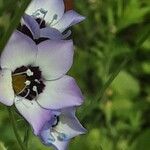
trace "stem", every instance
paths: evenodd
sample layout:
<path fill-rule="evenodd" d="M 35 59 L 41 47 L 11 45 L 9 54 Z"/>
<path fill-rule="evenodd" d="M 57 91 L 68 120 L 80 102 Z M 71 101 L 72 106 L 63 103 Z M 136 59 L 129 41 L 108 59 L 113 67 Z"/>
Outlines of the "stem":
<path fill-rule="evenodd" d="M 14 115 L 13 110 L 12 108 L 7 107 L 8 109 L 10 120 L 11 121 L 14 132 L 15 135 L 19 145 L 20 145 L 21 150 L 26 150 L 25 146 L 23 144 L 20 136 L 19 135 L 16 123 Z"/>
<path fill-rule="evenodd" d="M 30 3 L 31 0 L 24 0 L 21 6 L 21 7 L 18 8 L 13 18 L 12 17 L 12 21 L 11 21 L 9 26 L 6 32 L 3 37 L 0 41 L 0 51 L 2 51 L 5 47 L 5 46 L 7 43 L 11 35 L 15 29 L 18 24 L 19 24 L 20 20 L 24 13 L 27 7 Z"/>
<path fill-rule="evenodd" d="M 111 84 L 120 72 L 125 66 L 132 58 L 132 54 L 131 56 L 126 57 L 123 62 L 122 62 L 118 68 L 110 77 L 106 82 L 102 88 L 98 97 L 97 101 L 101 100 L 102 99 L 104 94 L 105 94 L 105 92 L 107 89 Z M 150 30 L 149 28 L 148 32 L 145 33 L 137 42 L 135 49 L 137 52 L 137 50 L 147 39 L 149 36 Z"/>
<path fill-rule="evenodd" d="M 28 125 L 27 124 L 26 129 L 24 137 L 24 141 L 23 142 L 27 149 L 28 146 L 28 144 L 30 133 L 30 126 Z"/>
<path fill-rule="evenodd" d="M 110 85 L 119 73 L 125 66 L 129 60 L 129 58 L 126 58 L 121 64 L 118 68 L 110 77 L 106 82 L 102 88 L 98 97 L 97 101 L 101 100 L 105 92 Z"/>

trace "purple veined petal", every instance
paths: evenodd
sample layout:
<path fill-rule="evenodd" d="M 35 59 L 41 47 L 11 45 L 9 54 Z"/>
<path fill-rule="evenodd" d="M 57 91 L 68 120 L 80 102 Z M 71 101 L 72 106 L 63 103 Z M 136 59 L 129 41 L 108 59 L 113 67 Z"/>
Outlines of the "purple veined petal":
<path fill-rule="evenodd" d="M 9 106 L 13 105 L 14 99 L 14 93 L 12 85 L 12 82 L 11 71 L 7 69 L 3 69 L 1 70 L 0 71 L 0 102 L 4 104 L 5 105 Z"/>
<path fill-rule="evenodd" d="M 37 52 L 37 47 L 33 41 L 33 40 L 29 38 L 29 37 L 18 31 L 15 31 L 11 37 L 4 50 L 1 55 L 0 63 L 2 68 L 7 68 L 13 71 L 17 68 L 22 66 L 26 66 L 30 64 L 33 64 L 36 58 Z"/>
<path fill-rule="evenodd" d="M 58 21 L 60 22 L 55 23 L 57 24 L 52 25 L 52 27 L 57 29 L 61 32 L 65 31 L 67 28 L 84 20 L 86 18 L 80 15 L 76 12 L 72 10 L 69 10 L 71 11 L 66 11 L 68 12 L 64 13 L 63 17 Z"/>
<path fill-rule="evenodd" d="M 20 97 L 16 97 L 15 100 L 15 105 L 20 114 L 27 120 L 32 127 L 34 131 L 34 134 L 37 135 L 38 135 L 40 131 L 43 127 L 46 122 L 50 120 L 53 115 L 51 111 L 51 110 L 44 109 L 38 105 L 38 103 L 34 100 L 30 101 L 24 98 Z"/>
<path fill-rule="evenodd" d="M 33 17 L 26 14 L 23 16 L 23 24 L 27 26 L 32 34 L 34 39 L 38 39 L 40 36 L 40 29 L 39 25 Z"/>
<path fill-rule="evenodd" d="M 62 38 L 64 37 L 57 29 L 53 28 L 48 27 L 40 29 L 40 37 L 43 37 L 48 38 L 52 40 L 64 39 Z"/>
<path fill-rule="evenodd" d="M 39 95 L 39 99 L 37 100 L 40 105 L 44 108 L 50 109 L 54 109 L 54 110 L 63 108 L 73 106 L 78 106 L 82 104 L 83 102 L 83 96 L 80 90 L 75 81 L 72 77 L 66 76 L 63 77 L 57 80 L 53 81 L 48 81 L 44 84 L 46 85 L 44 91 Z"/>
<path fill-rule="evenodd" d="M 62 17 L 64 13 L 64 4 L 63 0 L 32 0 L 31 4 L 29 6 L 26 11 L 27 14 L 30 15 L 31 15 L 37 18 L 42 18 L 49 24 L 53 24 L 55 23 L 62 18 Z"/>
<path fill-rule="evenodd" d="M 64 140 L 68 140 L 76 136 L 81 134 L 85 134 L 86 133 L 86 129 L 81 125 L 79 121 L 75 115 L 75 107 L 69 107 L 71 108 L 66 108 L 62 110 L 60 117 L 59 115 L 59 120 L 60 120 L 58 124 L 55 128 L 56 131 L 57 129 L 57 132 L 64 133 L 66 135 L 66 139 Z"/>
<path fill-rule="evenodd" d="M 74 52 L 73 48 L 73 44 L 72 40 L 48 40 L 43 42 L 38 45 L 38 53 L 36 62 L 37 66 L 39 66 L 42 72 L 43 77 L 47 80 L 54 80 L 59 78 L 66 74 L 71 67 L 73 62 L 73 56 Z"/>

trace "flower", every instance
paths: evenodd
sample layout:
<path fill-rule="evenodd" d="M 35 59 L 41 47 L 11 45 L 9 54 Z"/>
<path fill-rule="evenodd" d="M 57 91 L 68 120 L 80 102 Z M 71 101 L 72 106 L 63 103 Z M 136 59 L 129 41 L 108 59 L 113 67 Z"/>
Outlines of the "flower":
<path fill-rule="evenodd" d="M 32 16 L 30 16 L 26 14 L 22 17 L 21 22 L 18 28 L 17 29 L 21 32 L 28 36 L 33 40 L 34 40 L 36 44 L 40 44 L 39 43 L 44 41 L 48 39 L 55 40 L 61 40 L 65 39 L 70 36 L 71 32 L 72 31 L 69 31 L 65 33 L 62 34 L 60 31 L 54 28 L 47 26 L 46 25 L 45 21 L 42 21 L 42 22 L 38 19 L 36 19 Z"/>
<path fill-rule="evenodd" d="M 62 0 L 32 0 L 31 4 L 29 6 L 26 11 L 26 13 L 21 22 L 21 26 L 25 25 L 28 30 L 33 37 L 33 39 L 37 39 L 41 37 L 47 38 L 50 39 L 64 39 L 68 37 L 71 33 L 70 31 L 66 32 L 68 33 L 64 35 L 60 34 L 62 33 L 68 28 L 73 25 L 78 23 L 85 19 L 85 18 L 74 11 L 72 10 L 65 11 L 66 8 L 67 10 L 69 7 L 67 4 L 65 8 L 64 1 Z"/>
<path fill-rule="evenodd" d="M 66 150 L 68 144 L 71 139 L 72 138 L 78 135 L 83 134 L 86 132 L 86 129 L 82 126 L 78 120 L 75 115 L 75 108 L 73 107 L 69 108 L 62 109 L 60 112 L 55 113 L 55 114 L 43 127 L 39 135 L 39 136 L 41 140 L 44 144 L 49 146 L 53 146 L 58 150 Z"/>
<path fill-rule="evenodd" d="M 25 35 L 20 32 L 14 32 L 4 50 L 1 55 L 0 63 L 1 67 L 0 74 L 0 102 L 8 106 L 15 104 L 16 107 L 22 116 L 30 123 L 34 130 L 34 133 L 37 135 L 43 126 L 45 122 L 52 118 L 52 110 L 61 109 L 67 107 L 77 106 L 82 104 L 83 100 L 83 97 L 81 92 L 75 81 L 72 77 L 65 75 L 70 68 L 72 64 L 73 58 L 73 44 L 71 40 L 48 40 L 43 42 L 38 45 L 35 44 L 32 39 Z"/>
<path fill-rule="evenodd" d="M 45 20 L 47 24 L 48 25 L 54 28 L 59 30 L 61 32 L 65 31 L 67 28 L 75 24 L 80 22 L 80 21 L 84 20 L 84 17 L 75 12 L 76 11 L 70 10 L 65 12 L 65 8 L 64 1 L 62 0 L 32 0 L 31 4 L 29 6 L 26 11 L 27 14 L 30 15 L 34 16 L 36 18 L 40 18 Z"/>

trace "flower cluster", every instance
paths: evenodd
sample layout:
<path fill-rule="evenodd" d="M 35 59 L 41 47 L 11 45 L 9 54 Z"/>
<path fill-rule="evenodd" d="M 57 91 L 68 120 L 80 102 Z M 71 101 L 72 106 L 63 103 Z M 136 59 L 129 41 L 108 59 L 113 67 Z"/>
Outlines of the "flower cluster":
<path fill-rule="evenodd" d="M 0 102 L 8 106 L 12 106 L 14 104 L 18 111 L 29 123 L 32 126 L 35 136 L 36 134 L 45 145 L 52 146 L 58 150 L 65 150 L 70 139 L 80 134 L 85 133 L 85 130 L 79 122 L 75 115 L 76 107 L 81 105 L 83 102 L 83 96 L 74 79 L 66 74 L 71 67 L 73 62 L 73 57 L 74 51 L 73 46 L 73 42 L 70 38 L 71 32 L 68 28 L 73 25 L 78 23 L 85 18 L 74 11 L 73 11 L 69 4 L 61 0 L 32 0 L 31 4 L 30 4 L 20 22 L 20 24 L 17 29 L 12 35 L 9 41 L 1 55 L 0 62 L 1 67 L 0 74 Z"/>

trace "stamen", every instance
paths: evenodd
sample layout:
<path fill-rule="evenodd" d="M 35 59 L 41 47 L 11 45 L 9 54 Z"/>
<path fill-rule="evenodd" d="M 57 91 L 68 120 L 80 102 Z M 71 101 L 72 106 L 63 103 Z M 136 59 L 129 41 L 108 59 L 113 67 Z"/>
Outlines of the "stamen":
<path fill-rule="evenodd" d="M 22 97 L 27 99 L 31 101 L 31 100 L 35 99 L 36 101 L 40 93 L 42 93 L 45 86 L 41 79 L 42 79 L 41 74 L 41 70 L 40 72 L 39 67 L 26 66 L 22 66 L 22 67 L 16 69 L 12 74 L 12 82 L 14 91 L 16 96 Z"/>
<path fill-rule="evenodd" d="M 34 80 L 34 81 L 40 84 L 40 81 L 37 79 Z"/>
<path fill-rule="evenodd" d="M 29 69 L 26 71 L 27 75 L 28 76 L 33 76 L 33 72 Z"/>
<path fill-rule="evenodd" d="M 28 72 L 26 71 L 22 72 L 12 74 L 12 76 L 16 76 L 20 75 L 25 74 Z"/>
<path fill-rule="evenodd" d="M 50 144 L 53 142 L 55 142 L 55 138 L 54 137 L 51 133 L 50 131 L 48 141 L 49 145 Z"/>
<path fill-rule="evenodd" d="M 33 86 L 33 91 L 36 92 L 36 97 L 34 98 L 37 98 L 39 94 L 38 95 L 38 90 L 36 86 Z"/>
<path fill-rule="evenodd" d="M 28 90 L 27 93 L 24 97 L 25 99 L 30 93 L 30 89 L 26 89 Z"/>
<path fill-rule="evenodd" d="M 65 133 L 61 133 L 56 130 L 57 129 L 52 128 L 52 131 L 56 133 L 54 134 L 57 134 L 57 138 L 61 141 L 64 141 L 68 139 L 66 134 Z"/>
<path fill-rule="evenodd" d="M 16 76 L 24 74 L 27 74 L 27 76 L 33 76 L 33 72 L 29 69 L 28 69 L 25 71 L 21 72 L 12 74 L 12 76 Z"/>
<path fill-rule="evenodd" d="M 26 80 L 25 84 L 28 86 L 32 83 L 30 82 L 32 81 Z"/>
<path fill-rule="evenodd" d="M 30 85 L 31 81 L 27 80 L 25 82 L 25 87 L 18 93 L 16 94 L 18 95 L 22 93 L 27 87 L 28 86 Z"/>
<path fill-rule="evenodd" d="M 23 91 L 24 93 L 25 88 L 26 90 L 27 85 L 25 85 L 25 87 L 18 93 L 15 95 L 20 95 Z"/>
<path fill-rule="evenodd" d="M 64 141 L 68 139 L 66 135 L 67 134 L 61 133 L 60 132 L 58 138 L 60 141 Z"/>

